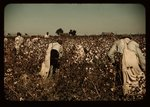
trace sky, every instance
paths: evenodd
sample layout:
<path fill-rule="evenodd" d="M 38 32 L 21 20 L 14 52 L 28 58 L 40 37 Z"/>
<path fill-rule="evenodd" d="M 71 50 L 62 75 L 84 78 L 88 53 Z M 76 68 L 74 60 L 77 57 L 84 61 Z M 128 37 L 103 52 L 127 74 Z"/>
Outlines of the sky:
<path fill-rule="evenodd" d="M 21 32 L 21 33 L 45 35 L 47 31 L 51 35 L 56 35 L 56 33 L 55 33 L 57 29 L 62 28 L 64 32 L 65 33 L 69 33 L 70 29 L 75 30 L 77 31 L 77 35 L 83 35 L 100 34 L 103 32 L 113 32 L 119 34 L 125 34 L 146 33 L 146 17 L 145 8 L 143 5 L 139 4 L 85 4 L 78 4 L 72 3 L 74 4 L 8 4 L 4 9 L 4 34 Z"/>

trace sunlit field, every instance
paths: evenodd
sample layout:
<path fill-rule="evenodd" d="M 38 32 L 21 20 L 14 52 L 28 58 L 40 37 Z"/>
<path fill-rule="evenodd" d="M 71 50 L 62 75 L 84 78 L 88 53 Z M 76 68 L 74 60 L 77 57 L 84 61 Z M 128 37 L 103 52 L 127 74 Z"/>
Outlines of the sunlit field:
<path fill-rule="evenodd" d="M 122 96 L 122 85 L 116 85 L 116 81 L 120 81 L 115 79 L 115 75 L 116 71 L 115 67 L 111 64 L 108 58 L 107 54 L 109 50 L 113 44 L 113 42 L 124 35 L 116 35 L 112 36 L 108 35 L 99 36 L 73 36 L 75 37 L 67 36 L 51 36 L 48 38 L 38 36 L 30 37 L 24 37 L 24 42 L 21 46 L 19 55 L 15 55 L 13 50 L 14 46 L 14 37 L 5 37 L 8 39 L 4 41 L 4 96 L 6 100 L 15 101 L 75 101 L 120 101 L 120 100 L 124 101 L 129 100 L 127 101 L 132 101 L 143 100 L 145 95 L 134 96 Z M 63 45 L 64 53 L 60 63 L 61 63 L 59 71 L 51 78 L 47 79 L 46 81 L 42 81 L 42 78 L 38 74 L 40 71 L 42 62 L 44 61 L 45 53 L 49 43 L 56 41 L 56 40 L 60 39 L 63 41 Z M 74 45 L 82 45 L 86 51 L 86 55 L 84 59 L 79 61 L 75 62 L 74 56 L 75 54 Z M 133 35 L 131 36 L 140 46 L 140 48 L 146 56 L 146 46 L 145 35 Z M 37 38 L 29 44 L 26 39 L 34 40 L 32 39 Z"/>

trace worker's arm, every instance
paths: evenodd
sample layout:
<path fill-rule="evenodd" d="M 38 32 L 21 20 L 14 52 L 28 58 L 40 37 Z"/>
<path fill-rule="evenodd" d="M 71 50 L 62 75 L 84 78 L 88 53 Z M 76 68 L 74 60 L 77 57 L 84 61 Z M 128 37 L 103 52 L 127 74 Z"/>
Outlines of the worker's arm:
<path fill-rule="evenodd" d="M 140 64 L 143 70 L 145 71 L 146 67 L 145 69 L 146 65 L 145 57 L 139 47 L 136 47 L 137 54 L 139 58 Z"/>
<path fill-rule="evenodd" d="M 108 57 L 109 57 L 112 63 L 115 63 L 114 54 L 116 51 L 116 41 L 111 48 L 108 53 Z"/>

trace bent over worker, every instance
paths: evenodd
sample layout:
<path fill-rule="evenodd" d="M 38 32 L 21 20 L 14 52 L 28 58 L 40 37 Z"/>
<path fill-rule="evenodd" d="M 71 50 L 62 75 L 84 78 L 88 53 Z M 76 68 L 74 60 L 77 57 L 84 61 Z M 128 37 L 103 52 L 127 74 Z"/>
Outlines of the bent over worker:
<path fill-rule="evenodd" d="M 115 41 L 113 45 L 110 50 L 109 49 L 108 55 L 111 60 L 111 61 L 113 64 L 116 63 L 115 57 L 115 53 L 119 53 L 120 55 L 119 57 L 120 61 L 116 64 L 121 66 L 120 67 L 120 68 L 118 67 L 122 74 L 123 80 L 122 84 L 123 92 L 124 95 L 129 95 L 133 93 L 133 88 L 135 88 L 135 87 L 139 89 L 139 92 L 136 93 L 143 93 L 143 89 L 139 83 L 141 77 L 145 79 L 145 75 L 143 71 L 145 71 L 145 55 L 144 57 L 139 47 L 139 44 L 132 40 L 128 38 L 123 38 L 125 39 L 122 39 Z"/>
<path fill-rule="evenodd" d="M 45 79 L 50 76 L 51 78 L 52 74 L 54 74 L 58 70 L 60 65 L 60 61 L 59 61 L 63 54 L 63 52 L 62 41 L 60 40 L 56 41 L 58 42 L 50 43 L 47 50 L 46 51 L 45 59 L 43 63 L 42 62 L 42 67 L 40 72 L 39 73 L 43 78 L 44 79 Z"/>

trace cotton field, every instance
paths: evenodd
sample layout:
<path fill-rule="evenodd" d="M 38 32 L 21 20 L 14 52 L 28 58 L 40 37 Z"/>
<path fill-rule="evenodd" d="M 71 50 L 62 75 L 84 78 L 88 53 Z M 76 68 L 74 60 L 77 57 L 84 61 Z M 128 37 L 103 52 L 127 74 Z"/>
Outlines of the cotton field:
<path fill-rule="evenodd" d="M 114 66 L 110 62 L 108 58 L 107 54 L 112 45 L 115 40 L 119 39 L 123 35 L 116 35 L 112 36 L 108 35 L 102 36 L 76 36 L 72 37 L 68 36 L 51 36 L 48 38 L 44 38 L 39 36 L 35 37 L 24 37 L 24 41 L 21 45 L 20 49 L 19 54 L 15 54 L 14 50 L 15 44 L 15 37 L 5 37 L 4 40 L 4 99 L 12 101 L 126 101 L 141 100 L 145 98 L 145 94 L 140 95 L 136 96 L 122 96 L 122 89 L 120 85 L 116 85 L 116 81 L 115 76 L 116 70 Z M 64 53 L 60 63 L 60 69 L 53 77 L 48 79 L 44 82 L 38 73 L 40 72 L 42 61 L 43 63 L 46 52 L 47 47 L 48 49 L 48 44 L 57 40 L 60 39 L 63 41 L 63 45 Z M 145 35 L 132 35 L 133 40 L 140 44 L 140 48 L 146 57 L 146 50 Z M 140 82 L 145 82 L 144 80 Z"/>

